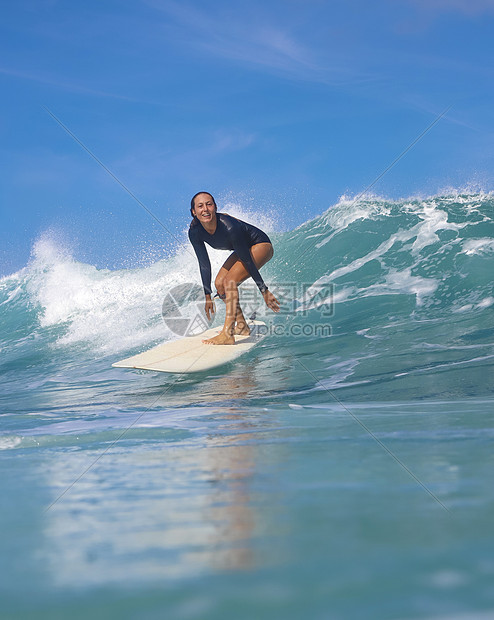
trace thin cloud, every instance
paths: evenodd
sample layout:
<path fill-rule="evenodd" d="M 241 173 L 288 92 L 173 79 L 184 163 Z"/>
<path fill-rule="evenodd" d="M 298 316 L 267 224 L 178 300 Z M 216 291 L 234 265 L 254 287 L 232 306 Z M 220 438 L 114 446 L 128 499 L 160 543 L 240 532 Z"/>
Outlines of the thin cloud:
<path fill-rule="evenodd" d="M 428 13 L 436 14 L 448 12 L 458 12 L 468 16 L 475 17 L 486 13 L 490 13 L 494 14 L 494 0 L 408 0 L 422 11 Z"/>
<path fill-rule="evenodd" d="M 147 4 L 167 15 L 168 19 L 164 26 L 170 29 L 171 36 L 178 38 L 187 46 L 227 60 L 259 67 L 266 71 L 275 73 L 285 77 L 328 84 L 332 83 L 339 84 L 351 81 L 368 81 L 373 78 L 368 75 L 359 74 L 349 68 L 347 63 L 335 53 L 333 62 L 321 62 L 316 53 L 294 36 L 295 25 L 274 25 L 266 14 L 250 14 L 247 7 L 242 13 L 227 11 L 213 13 L 211 9 L 206 12 L 185 3 L 155 0 L 147 0 Z"/>
<path fill-rule="evenodd" d="M 109 167 L 120 177 L 139 192 L 152 189 L 159 193 L 163 188 L 164 179 L 194 179 L 200 171 L 203 176 L 214 176 L 220 168 L 238 154 L 256 146 L 260 138 L 256 134 L 233 129 L 221 129 L 213 132 L 207 132 L 192 143 L 168 146 L 162 145 L 156 147 L 148 143 L 137 145 L 129 152 L 109 163 Z"/>
<path fill-rule="evenodd" d="M 54 87 L 65 91 L 105 98 L 112 98 L 127 101 L 133 103 L 144 103 L 152 105 L 163 105 L 163 102 L 157 102 L 135 98 L 115 93 L 94 89 L 62 79 L 16 69 L 0 67 L 0 74 L 15 78 L 38 83 L 45 85 Z"/>
<path fill-rule="evenodd" d="M 187 38 L 187 42 L 197 47 L 229 58 L 279 69 L 289 69 L 294 65 L 313 68 L 308 53 L 290 37 L 288 33 L 274 27 L 257 24 L 255 28 L 251 28 L 247 22 L 250 18 L 245 14 L 240 18 L 238 14 L 236 19 L 231 15 L 214 15 L 210 12 L 205 12 L 184 3 L 167 2 L 163 3 L 149 0 L 148 4 L 166 13 L 174 19 L 176 23 L 183 27 L 182 36 Z"/>
<path fill-rule="evenodd" d="M 256 134 L 236 130 L 230 131 L 223 129 L 212 133 L 208 138 L 204 140 L 205 145 L 184 148 L 178 152 L 174 149 L 163 152 L 154 152 L 146 145 L 139 154 L 135 152 L 126 159 L 122 159 L 116 164 L 119 169 L 126 168 L 133 170 L 137 166 L 141 166 L 143 175 L 153 168 L 160 170 L 165 169 L 169 165 L 179 161 L 180 165 L 187 162 L 195 161 L 199 162 L 245 150 L 255 145 L 257 138 Z"/>

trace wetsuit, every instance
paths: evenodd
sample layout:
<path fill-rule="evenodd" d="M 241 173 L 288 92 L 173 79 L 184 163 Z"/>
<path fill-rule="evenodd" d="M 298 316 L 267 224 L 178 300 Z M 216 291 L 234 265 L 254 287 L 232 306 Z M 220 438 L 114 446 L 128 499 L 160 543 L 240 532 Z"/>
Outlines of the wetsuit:
<path fill-rule="evenodd" d="M 251 256 L 250 248 L 259 243 L 271 243 L 269 237 L 260 229 L 250 224 L 223 213 L 216 213 L 217 225 L 214 234 L 209 234 L 198 220 L 194 218 L 190 226 L 188 235 L 198 259 L 204 291 L 206 295 L 211 295 L 211 263 L 204 243 L 206 243 L 215 249 L 233 250 L 244 265 L 261 292 L 264 292 L 267 288 Z"/>

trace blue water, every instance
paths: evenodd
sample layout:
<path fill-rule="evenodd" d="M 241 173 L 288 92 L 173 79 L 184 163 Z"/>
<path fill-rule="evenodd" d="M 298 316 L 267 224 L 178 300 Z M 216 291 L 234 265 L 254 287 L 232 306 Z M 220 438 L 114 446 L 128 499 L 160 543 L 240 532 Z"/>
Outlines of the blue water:
<path fill-rule="evenodd" d="M 293 231 L 279 233 L 271 221 L 232 207 L 227 211 L 268 228 L 275 244 L 275 258 L 262 270 L 266 281 L 283 302 L 280 316 L 264 313 L 257 294 L 244 285 L 243 303 L 269 323 L 270 333 L 254 350 L 234 363 L 209 373 L 179 376 L 112 368 L 110 363 L 176 336 L 161 315 L 165 295 L 200 281 L 195 258 L 185 241 L 170 258 L 139 269 L 109 271 L 79 262 L 49 234 L 38 239 L 27 267 L 0 281 L 0 490 L 0 617 L 5 618 L 467 618 L 494 618 L 494 398 L 494 195 L 455 194 L 395 202 L 369 197 L 355 203 L 347 199 Z M 182 316 L 193 316 L 198 307 L 189 299 L 178 307 Z M 226 256 L 218 252 L 212 256 L 216 268 Z"/>

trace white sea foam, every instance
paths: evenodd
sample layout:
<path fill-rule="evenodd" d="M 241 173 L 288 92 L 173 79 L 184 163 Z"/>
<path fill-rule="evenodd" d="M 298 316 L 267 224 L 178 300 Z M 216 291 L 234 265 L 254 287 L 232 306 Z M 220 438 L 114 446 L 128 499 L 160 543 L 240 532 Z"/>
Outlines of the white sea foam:
<path fill-rule="evenodd" d="M 279 231 L 280 225 L 280 219 L 278 215 L 268 210 L 249 209 L 242 206 L 237 203 L 230 200 L 226 200 L 221 204 L 220 211 L 252 224 L 260 228 L 267 233 Z"/>
<path fill-rule="evenodd" d="M 494 304 L 494 297 L 488 296 L 475 303 L 466 303 L 458 306 L 454 306 L 452 310 L 453 313 L 459 313 L 468 312 L 476 310 L 483 310 L 486 308 L 488 308 Z"/>
<path fill-rule="evenodd" d="M 28 291 L 33 304 L 40 308 L 39 317 L 40 325 L 45 328 L 59 327 L 61 333 L 56 342 L 58 346 L 80 345 L 87 346 L 102 353 L 122 351 L 163 340 L 177 338 L 176 334 L 169 331 L 161 317 L 162 306 L 166 293 L 175 286 L 191 284 L 201 285 L 197 259 L 184 231 L 184 241 L 171 258 L 160 260 L 149 266 L 137 269 L 110 271 L 76 261 L 67 247 L 51 232 L 42 235 L 34 244 L 28 278 Z M 275 221 L 267 214 L 260 217 L 241 209 L 238 205 L 227 203 L 224 210 L 246 221 L 250 221 L 268 231 L 275 230 Z M 208 248 L 214 274 L 227 257 L 227 253 Z"/>
<path fill-rule="evenodd" d="M 410 267 L 401 271 L 397 270 L 390 270 L 387 275 L 384 282 L 372 285 L 359 292 L 359 296 L 363 297 L 388 294 L 412 294 L 416 296 L 416 302 L 418 306 L 422 305 L 424 298 L 434 293 L 440 283 L 436 280 L 431 278 L 425 278 L 418 276 L 412 276 Z"/>
<path fill-rule="evenodd" d="M 5 437 L 0 437 L 0 450 L 6 450 L 16 448 L 22 442 L 22 438 L 15 436 L 3 436 Z"/>
<path fill-rule="evenodd" d="M 20 296 L 22 289 L 22 288 L 19 284 L 18 286 L 10 292 L 5 300 L 0 303 L 0 307 L 2 305 L 6 305 L 10 303 Z"/>
<path fill-rule="evenodd" d="M 448 213 L 434 205 L 429 205 L 425 204 L 422 210 L 416 214 L 423 221 L 411 229 L 416 238 L 412 245 L 412 252 L 419 253 L 422 249 L 439 241 L 437 232 L 441 230 L 451 230 L 457 232 L 468 224 L 453 223 L 448 221 Z"/>
<path fill-rule="evenodd" d="M 411 275 L 412 267 L 402 270 L 390 269 L 384 277 L 384 281 L 370 286 L 358 289 L 354 295 L 349 295 L 347 286 L 345 294 L 338 302 L 349 298 L 370 296 L 386 294 L 396 294 L 403 293 L 416 295 L 418 306 L 422 303 L 424 296 L 431 294 L 437 289 L 438 283 L 437 279 Z M 416 236 L 416 230 L 411 229 L 398 232 L 382 243 L 374 250 L 359 258 L 354 260 L 347 264 L 334 270 L 329 274 L 318 279 L 312 286 L 316 287 L 338 282 L 338 278 L 356 271 L 371 261 L 379 259 L 398 242 L 404 242 Z M 422 243 L 426 242 L 424 236 Z"/>
<path fill-rule="evenodd" d="M 459 231 L 469 223 L 456 223 L 448 221 L 448 213 L 436 205 L 433 201 L 429 203 L 407 203 L 399 205 L 401 210 L 412 213 L 422 220 L 408 229 L 398 231 L 376 249 L 370 260 L 386 252 L 397 242 L 403 242 L 415 239 L 412 245 L 412 251 L 417 254 L 426 247 L 439 241 L 437 234 L 438 230 L 448 230 Z M 390 205 L 381 205 L 380 203 L 365 205 L 366 208 L 360 208 L 360 205 L 355 205 L 347 215 L 341 208 L 346 203 L 341 203 L 331 210 L 324 217 L 334 230 L 329 236 L 319 243 L 317 247 L 321 247 L 331 240 L 337 232 L 341 231 L 358 218 L 371 219 L 377 215 L 382 216 L 390 215 Z"/>
<path fill-rule="evenodd" d="M 346 387 L 355 386 L 371 382 L 367 379 L 359 381 L 347 381 L 347 379 L 353 376 L 355 370 L 363 359 L 354 359 L 352 358 L 340 361 L 336 361 L 330 358 L 324 362 L 328 363 L 325 370 L 329 371 L 330 377 L 325 379 L 317 380 L 316 389 L 331 390 Z"/>
<path fill-rule="evenodd" d="M 494 303 L 494 297 L 490 296 L 483 299 L 477 304 L 477 308 L 486 308 L 492 306 Z"/>
<path fill-rule="evenodd" d="M 115 352 L 149 343 L 157 339 L 168 339 L 173 337 L 161 319 L 161 308 L 165 294 L 173 286 L 198 281 L 197 261 L 194 254 L 187 248 L 181 248 L 173 258 L 160 261 L 146 268 L 119 271 L 99 270 L 92 266 L 77 262 L 51 239 L 42 238 L 35 244 L 28 289 L 33 302 L 40 307 L 39 321 L 42 327 L 61 327 L 64 331 L 57 341 L 58 345 L 84 344 L 105 352 L 110 351 Z M 218 257 L 213 257 L 212 263 L 218 263 Z"/>
<path fill-rule="evenodd" d="M 449 221 L 449 214 L 444 208 L 444 198 L 433 197 L 426 200 L 413 200 L 394 203 L 375 198 L 371 201 L 362 200 L 355 204 L 346 198 L 342 198 L 339 203 L 320 218 L 324 225 L 330 224 L 331 231 L 315 247 L 320 248 L 328 243 L 340 232 L 357 219 L 364 218 L 389 217 L 395 209 L 397 218 L 404 212 L 416 217 L 418 221 L 409 227 L 400 229 L 392 233 L 374 249 L 334 269 L 316 280 L 312 286 L 316 289 L 332 283 L 337 285 L 340 278 L 356 272 L 371 262 L 380 261 L 382 274 L 374 284 L 358 288 L 358 281 L 350 287 L 346 277 L 344 290 L 337 289 L 333 301 L 343 301 L 354 298 L 387 294 L 415 294 L 417 305 L 422 305 L 425 297 L 434 293 L 440 284 L 438 279 L 412 273 L 423 260 L 423 252 L 426 247 L 437 245 L 436 252 L 441 254 L 453 244 L 460 243 L 459 232 L 471 223 Z M 387 258 L 396 248 L 404 250 L 409 253 L 411 265 L 403 269 L 390 269 L 387 265 Z M 483 239 L 465 242 L 464 252 L 486 252 L 494 247 L 492 240 Z M 439 231 L 450 231 L 458 235 L 441 244 Z M 459 202 L 457 196 L 450 199 Z M 303 303 L 300 309 L 306 309 Z"/>
<path fill-rule="evenodd" d="M 490 253 L 494 252 L 494 239 L 490 238 L 479 238 L 477 239 L 467 239 L 463 244 L 462 253 L 469 255 L 478 255 L 483 254 Z"/>
<path fill-rule="evenodd" d="M 382 199 L 370 195 L 359 199 L 356 203 L 352 198 L 342 196 L 337 204 L 332 207 L 321 216 L 319 224 L 323 226 L 323 230 L 318 236 L 322 236 L 329 226 L 332 232 L 324 237 L 316 246 L 318 249 L 331 241 L 338 233 L 347 228 L 354 222 L 360 219 L 371 219 L 376 216 L 386 216 L 390 214 L 391 210 L 390 205 Z"/>
<path fill-rule="evenodd" d="M 429 296 L 435 292 L 440 283 L 435 279 L 412 275 L 411 268 L 400 270 L 390 270 L 386 275 L 383 281 L 366 287 L 359 288 L 353 287 L 354 288 L 347 287 L 337 292 L 321 302 L 326 304 L 333 303 L 341 303 L 350 300 L 368 297 L 373 297 L 383 295 L 398 294 L 415 295 L 417 307 L 422 305 L 425 297 Z M 300 310 L 308 309 L 301 306 Z"/>

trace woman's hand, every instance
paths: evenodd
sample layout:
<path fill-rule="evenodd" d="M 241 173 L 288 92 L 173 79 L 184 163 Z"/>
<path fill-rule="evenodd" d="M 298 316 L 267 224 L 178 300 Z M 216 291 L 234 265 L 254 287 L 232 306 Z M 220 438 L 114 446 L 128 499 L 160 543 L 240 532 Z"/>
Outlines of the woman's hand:
<path fill-rule="evenodd" d="M 213 301 L 212 300 L 210 295 L 208 295 L 207 297 L 206 295 L 205 307 L 205 311 L 208 321 L 211 321 L 214 315 L 215 311 L 215 305 Z"/>
<path fill-rule="evenodd" d="M 278 301 L 274 295 L 268 290 L 270 289 L 266 289 L 263 294 L 263 297 L 265 302 L 267 306 L 275 312 L 279 312 L 280 306 Z"/>

